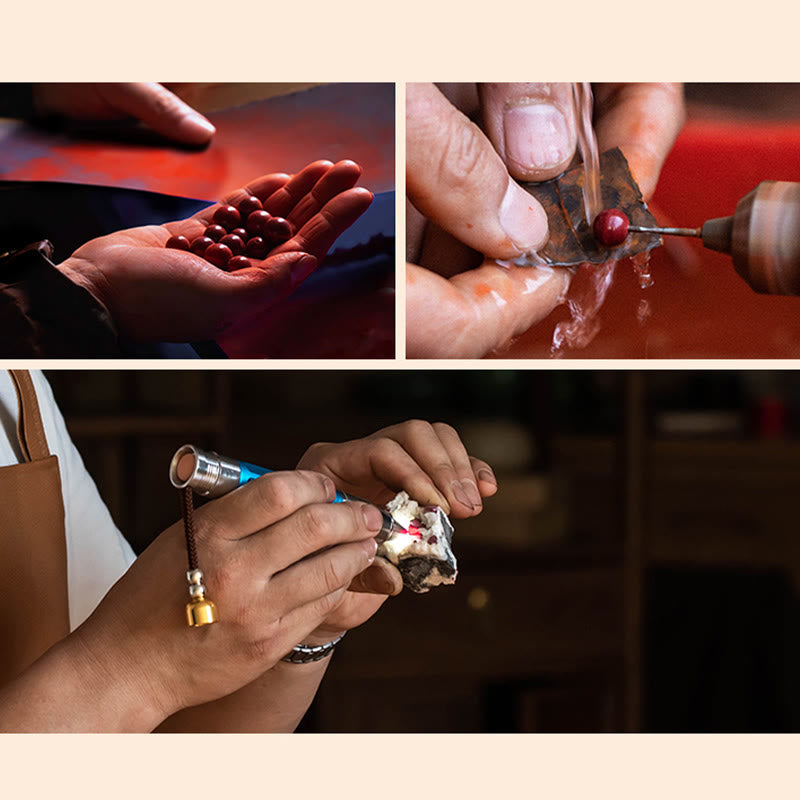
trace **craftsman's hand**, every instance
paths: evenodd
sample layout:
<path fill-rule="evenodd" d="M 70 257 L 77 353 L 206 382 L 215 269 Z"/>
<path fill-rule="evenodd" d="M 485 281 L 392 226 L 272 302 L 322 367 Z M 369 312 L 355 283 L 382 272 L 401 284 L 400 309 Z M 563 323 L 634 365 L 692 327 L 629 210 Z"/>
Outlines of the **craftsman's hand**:
<path fill-rule="evenodd" d="M 454 97 L 455 105 L 433 84 L 408 84 L 406 95 L 406 146 L 408 198 L 413 207 L 407 205 L 407 288 L 406 336 L 407 356 L 414 358 L 479 358 L 547 316 L 562 298 L 569 284 L 569 271 L 498 265 L 494 259 L 511 259 L 542 246 L 547 240 L 547 218 L 541 206 L 511 178 L 505 164 L 485 134 L 461 110 L 468 102 Z"/>
<path fill-rule="evenodd" d="M 156 83 L 42 83 L 33 85 L 34 106 L 38 114 L 45 116 L 55 115 L 84 120 L 111 120 L 129 117 L 140 121 L 167 138 L 187 145 L 200 146 L 208 143 L 216 131 L 214 126 L 203 116 L 162 84 Z M 170 88 L 180 93 L 181 85 L 171 84 Z"/>
<path fill-rule="evenodd" d="M 337 237 L 368 208 L 373 195 L 365 188 L 353 188 L 360 175 L 360 168 L 353 161 L 315 161 L 293 177 L 283 174 L 269 174 L 224 198 L 223 203 L 236 205 L 247 193 L 259 196 L 265 209 L 274 215 L 286 217 L 297 232 L 293 238 L 271 251 L 265 261 L 250 259 L 252 266 L 228 274 L 194 253 L 164 247 L 171 235 L 185 235 L 190 241 L 203 233 L 218 205 L 210 206 L 187 220 L 126 230 L 90 241 L 59 266 L 68 277 L 91 292 L 108 310 L 120 331 L 131 339 L 142 341 L 194 341 L 212 339 L 236 323 L 244 323 L 291 293 L 313 272 Z"/>
<path fill-rule="evenodd" d="M 483 127 L 513 177 L 526 181 L 540 181 L 555 177 L 568 168 L 575 154 L 578 128 L 572 96 L 572 83 L 488 83 L 478 85 Z M 662 167 L 682 127 L 685 117 L 682 85 L 674 83 L 599 83 L 591 85 L 594 98 L 593 124 L 600 153 L 618 146 L 623 152 L 646 201 L 652 196 Z"/>
<path fill-rule="evenodd" d="M 497 492 L 497 481 L 488 464 L 468 454 L 457 432 L 450 425 L 413 420 L 382 429 L 365 438 L 342 443 L 319 443 L 311 446 L 299 461 L 298 468 L 315 470 L 332 478 L 339 489 L 384 506 L 401 488 L 420 504 L 439 505 L 455 519 L 477 515 L 482 509 L 482 499 Z M 375 612 L 388 595 L 397 594 L 403 588 L 399 572 L 386 560 L 377 558 L 372 566 L 356 579 L 341 604 L 313 634 L 320 642 L 329 641 L 342 631 L 363 623 Z"/>
<path fill-rule="evenodd" d="M 183 607 L 189 598 L 186 577 L 186 549 L 182 523 L 175 524 L 156 539 L 114 587 L 83 626 L 64 642 L 86 687 L 92 687 L 99 703 L 110 701 L 117 710 L 113 724 L 130 729 L 153 727 L 175 711 L 231 694 L 270 669 L 297 643 L 304 642 L 342 600 L 351 581 L 372 562 L 376 547 L 374 537 L 382 524 L 378 510 L 365 503 L 331 503 L 336 491 L 330 478 L 314 472 L 277 472 L 265 476 L 195 511 L 198 558 L 209 598 L 216 603 L 220 622 L 200 628 L 188 628 Z M 124 713 L 130 705 L 137 716 L 133 720 Z"/>
<path fill-rule="evenodd" d="M 427 220 L 408 208 L 408 256 L 415 263 L 407 267 L 407 354 L 411 357 L 479 357 L 502 345 L 545 317 L 563 298 L 570 280 L 568 271 L 498 266 L 495 259 L 509 259 L 542 245 L 547 238 L 545 213 L 532 198 L 507 188 L 510 176 L 531 181 L 553 178 L 569 166 L 575 154 L 577 136 L 570 84 L 456 84 L 437 89 L 430 85 L 410 85 L 407 90 L 407 147 L 409 199 Z M 660 170 L 685 117 L 679 84 L 599 84 L 595 86 L 595 125 L 600 151 L 621 146 L 646 197 L 654 190 Z M 483 131 L 467 119 L 482 114 Z"/>

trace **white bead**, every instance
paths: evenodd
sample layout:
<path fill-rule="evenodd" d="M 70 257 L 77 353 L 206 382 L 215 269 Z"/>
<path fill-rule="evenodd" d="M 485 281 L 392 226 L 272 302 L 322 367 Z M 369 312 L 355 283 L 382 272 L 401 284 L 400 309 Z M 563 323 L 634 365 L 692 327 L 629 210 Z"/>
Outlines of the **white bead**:
<path fill-rule="evenodd" d="M 199 584 L 194 584 L 190 585 L 189 589 L 189 593 L 192 598 L 204 597 L 205 593 L 205 586 L 201 583 Z"/>
<path fill-rule="evenodd" d="M 187 579 L 190 584 L 201 584 L 203 579 L 203 572 L 199 569 L 195 569 L 187 572 Z"/>

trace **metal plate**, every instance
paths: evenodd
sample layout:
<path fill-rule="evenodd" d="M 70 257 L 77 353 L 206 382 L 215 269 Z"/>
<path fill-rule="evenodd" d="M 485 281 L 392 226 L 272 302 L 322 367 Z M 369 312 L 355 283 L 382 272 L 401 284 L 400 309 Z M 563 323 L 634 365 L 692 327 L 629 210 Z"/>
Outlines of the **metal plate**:
<path fill-rule="evenodd" d="M 575 266 L 586 263 L 600 264 L 610 260 L 619 260 L 656 247 L 662 243 L 661 237 L 652 234 L 630 233 L 622 244 L 611 249 L 600 246 L 585 218 L 583 199 L 584 169 L 582 163 L 552 180 L 538 183 L 521 184 L 544 208 L 548 217 L 550 235 L 547 245 L 535 254 L 524 256 L 515 262 L 518 266 L 535 266 L 545 264 L 556 266 Z M 632 225 L 654 227 L 657 223 L 644 202 L 638 186 L 621 151 L 617 147 L 600 155 L 601 191 L 604 208 L 618 208 L 626 213 Z"/>

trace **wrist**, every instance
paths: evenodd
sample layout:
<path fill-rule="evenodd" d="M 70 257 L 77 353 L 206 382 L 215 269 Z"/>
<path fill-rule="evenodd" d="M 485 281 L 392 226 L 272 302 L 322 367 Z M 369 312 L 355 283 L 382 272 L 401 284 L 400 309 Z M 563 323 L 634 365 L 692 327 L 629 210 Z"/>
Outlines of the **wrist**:
<path fill-rule="evenodd" d="M 131 653 L 126 653 L 112 642 L 97 642 L 85 637 L 80 629 L 54 648 L 54 656 L 64 663 L 63 669 L 72 680 L 71 686 L 79 705 L 84 698 L 92 707 L 96 716 L 84 729 L 107 732 L 150 732 L 181 707 L 177 702 L 171 702 L 167 693 L 157 691 L 157 684 L 148 677 L 148 673 L 137 660 L 135 647 Z"/>
<path fill-rule="evenodd" d="M 89 261 L 71 256 L 62 262 L 53 266 L 72 282 L 89 293 L 106 314 L 110 316 L 110 311 L 107 299 L 107 286 L 102 277 L 102 273 Z"/>
<path fill-rule="evenodd" d="M 100 666 L 100 659 L 88 652 L 78 636 L 74 634 L 58 643 L 0 692 L 0 732 L 147 732 L 156 727 L 163 718 L 162 711 L 142 693 L 136 693 L 124 674 L 116 674 Z"/>

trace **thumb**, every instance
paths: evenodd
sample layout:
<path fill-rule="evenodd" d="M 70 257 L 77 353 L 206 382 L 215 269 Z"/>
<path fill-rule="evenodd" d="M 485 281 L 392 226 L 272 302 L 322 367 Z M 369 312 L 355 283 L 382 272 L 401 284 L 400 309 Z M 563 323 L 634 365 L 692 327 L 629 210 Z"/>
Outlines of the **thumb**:
<path fill-rule="evenodd" d="M 220 272 L 217 277 L 224 281 L 228 292 L 236 301 L 237 313 L 244 315 L 262 310 L 278 302 L 290 294 L 313 273 L 319 262 L 315 256 L 299 251 L 292 251 L 269 257 L 258 266 L 230 273 Z"/>
<path fill-rule="evenodd" d="M 159 83 L 118 83 L 101 85 L 104 102 L 139 120 L 167 138 L 190 145 L 203 145 L 208 143 L 215 132 L 214 126 L 203 116 Z"/>
<path fill-rule="evenodd" d="M 403 587 L 402 578 L 398 570 L 385 559 L 378 557 L 367 569 L 354 578 L 349 587 L 350 591 L 374 594 L 383 594 L 393 596 L 399 594 Z"/>
<path fill-rule="evenodd" d="M 501 158 L 479 128 L 447 101 L 443 94 L 432 84 L 408 84 L 406 96 L 406 150 L 408 195 L 417 209 L 465 244 L 493 258 L 510 258 L 542 246 L 547 240 L 547 217 L 541 206 L 511 178 Z"/>

